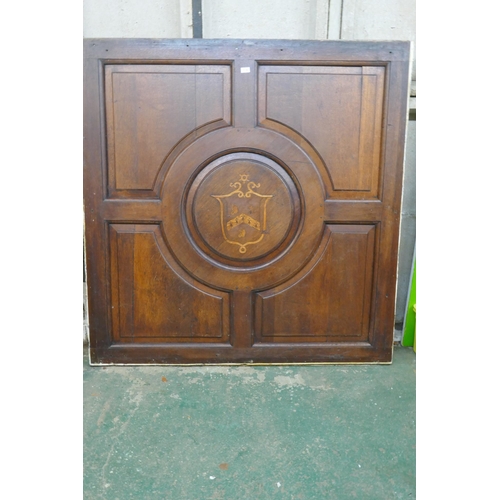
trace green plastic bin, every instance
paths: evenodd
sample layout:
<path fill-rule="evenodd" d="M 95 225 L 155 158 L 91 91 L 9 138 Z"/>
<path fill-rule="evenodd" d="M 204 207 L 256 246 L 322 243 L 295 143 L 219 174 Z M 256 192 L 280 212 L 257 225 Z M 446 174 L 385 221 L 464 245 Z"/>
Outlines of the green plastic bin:
<path fill-rule="evenodd" d="M 413 346 L 416 353 L 415 341 L 416 333 L 416 255 L 413 261 L 412 279 L 410 285 L 407 303 L 406 312 L 403 329 L 402 345 L 410 347 Z"/>

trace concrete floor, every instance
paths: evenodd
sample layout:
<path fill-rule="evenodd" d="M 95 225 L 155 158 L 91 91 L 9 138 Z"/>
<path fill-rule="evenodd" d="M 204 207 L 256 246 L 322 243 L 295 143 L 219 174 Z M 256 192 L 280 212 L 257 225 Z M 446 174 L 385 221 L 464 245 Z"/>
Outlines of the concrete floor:
<path fill-rule="evenodd" d="M 90 367 L 84 355 L 84 499 L 184 500 L 339 499 L 387 500 L 416 498 L 415 473 L 415 381 L 416 359 L 413 349 L 397 347 L 392 365 L 365 365 L 226 367 Z"/>

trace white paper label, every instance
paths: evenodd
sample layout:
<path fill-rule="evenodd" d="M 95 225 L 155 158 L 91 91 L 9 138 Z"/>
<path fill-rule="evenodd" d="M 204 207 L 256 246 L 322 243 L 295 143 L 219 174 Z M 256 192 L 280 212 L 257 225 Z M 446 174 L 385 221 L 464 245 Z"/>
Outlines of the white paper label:
<path fill-rule="evenodd" d="M 241 73 L 250 73 L 250 67 L 241 67 Z"/>

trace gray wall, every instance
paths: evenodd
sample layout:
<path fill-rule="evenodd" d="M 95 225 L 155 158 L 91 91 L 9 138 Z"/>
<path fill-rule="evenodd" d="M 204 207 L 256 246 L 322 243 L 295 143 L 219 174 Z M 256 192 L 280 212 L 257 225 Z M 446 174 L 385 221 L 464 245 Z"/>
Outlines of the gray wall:
<path fill-rule="evenodd" d="M 249 2 L 238 0 L 202 0 L 203 38 L 257 38 L 302 39 L 393 40 L 416 40 L 416 27 L 415 0 L 253 0 Z M 192 23 L 191 0 L 84 0 L 84 37 L 135 37 L 158 38 L 192 38 Z M 408 127 L 404 182 L 396 309 L 396 323 L 399 329 L 403 321 L 415 244 L 416 226 L 415 179 L 416 165 L 415 147 L 416 135 L 416 121 L 411 120 Z M 412 97 L 410 101 L 412 115 L 415 116 L 416 104 L 416 65 L 414 60 L 412 72 Z M 400 331 L 395 331 L 395 340 L 400 340 Z"/>
<path fill-rule="evenodd" d="M 264 38 L 287 39 L 326 39 L 328 22 L 328 0 L 253 0 L 249 2 L 238 0 L 202 0 L 203 16 L 204 38 Z"/>
<path fill-rule="evenodd" d="M 192 37 L 192 32 L 187 28 L 191 23 L 191 0 L 83 0 L 83 32 L 84 38 L 177 38 Z"/>

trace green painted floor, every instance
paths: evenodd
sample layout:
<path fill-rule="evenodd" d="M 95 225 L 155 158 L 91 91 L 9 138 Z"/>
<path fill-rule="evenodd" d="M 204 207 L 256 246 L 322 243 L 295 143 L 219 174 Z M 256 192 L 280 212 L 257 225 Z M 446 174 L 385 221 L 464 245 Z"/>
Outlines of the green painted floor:
<path fill-rule="evenodd" d="M 392 365 L 364 365 L 229 367 L 90 367 L 84 355 L 84 499 L 192 500 L 219 499 L 231 500 L 290 499 L 345 499 L 382 500 L 415 498 L 415 384 L 416 356 L 411 348 L 397 347 Z"/>

